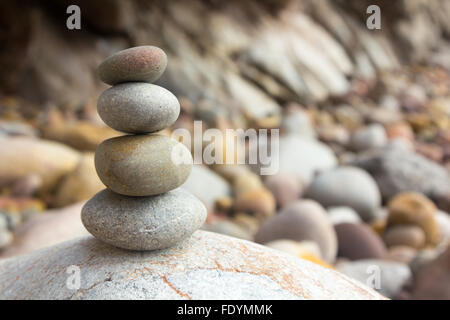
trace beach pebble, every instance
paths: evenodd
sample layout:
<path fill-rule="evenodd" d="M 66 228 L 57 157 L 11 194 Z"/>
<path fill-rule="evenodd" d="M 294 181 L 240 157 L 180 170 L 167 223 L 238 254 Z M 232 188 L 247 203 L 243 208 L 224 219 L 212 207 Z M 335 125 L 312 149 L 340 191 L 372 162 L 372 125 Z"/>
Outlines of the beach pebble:
<path fill-rule="evenodd" d="M 439 230 L 435 219 L 435 215 L 437 210 L 433 202 L 423 195 L 415 192 L 406 192 L 404 193 L 400 193 L 391 200 L 388 205 L 389 214 L 387 223 L 389 227 L 395 225 L 413 224 L 419 226 L 424 231 L 427 243 L 436 245 L 439 241 Z"/>
<path fill-rule="evenodd" d="M 381 197 L 377 185 L 371 176 L 365 171 L 355 167 L 343 166 L 323 172 L 315 178 L 306 191 L 305 197 L 313 199 L 317 201 L 326 207 L 335 206 L 347 206 L 353 208 L 360 216 L 363 221 L 371 221 L 375 216 L 375 212 L 381 203 Z"/>
<path fill-rule="evenodd" d="M 294 175 L 282 174 L 277 174 L 268 176 L 265 181 L 265 185 L 267 188 L 274 196 L 278 207 L 282 208 L 299 198 L 304 188 L 303 184 L 298 177 Z"/>
<path fill-rule="evenodd" d="M 446 212 L 439 210 L 437 210 L 435 218 L 440 232 L 440 241 L 449 241 L 450 239 L 450 215 Z"/>
<path fill-rule="evenodd" d="M 369 172 L 376 181 L 384 199 L 388 200 L 400 192 L 415 191 L 423 194 L 438 202 L 440 198 L 445 206 L 444 198 L 450 194 L 450 176 L 446 169 L 438 164 L 416 153 L 397 147 L 387 146 L 384 148 L 376 149 L 360 155 L 351 163 Z M 442 210 L 447 210 L 443 206 Z"/>
<path fill-rule="evenodd" d="M 90 233 L 100 240 L 117 247 L 134 250 L 151 250 L 169 247 L 188 237 L 203 224 L 206 218 L 206 208 L 197 198 L 181 188 L 155 196 L 143 197 L 131 197 L 118 194 L 106 189 L 98 193 L 86 203 L 82 210 L 81 216 L 83 224 Z"/>
<path fill-rule="evenodd" d="M 112 87 L 102 93 L 98 100 L 97 107 L 98 112 L 103 121 L 109 126 L 116 130 L 128 133 L 149 133 L 159 131 L 172 125 L 178 118 L 180 111 L 180 105 L 177 99 L 171 92 L 166 89 L 156 85 L 145 83 L 123 83 Z"/>
<path fill-rule="evenodd" d="M 442 300 L 450 300 L 450 247 L 447 247 L 447 249 L 441 253 L 433 260 L 418 270 L 415 275 L 413 284 L 411 290 L 411 299 L 419 300 L 423 299 Z"/>
<path fill-rule="evenodd" d="M 273 156 L 266 163 L 259 163 L 251 165 L 252 170 L 259 174 L 267 174 L 262 171 L 264 168 L 269 174 L 280 173 L 291 175 L 296 175 L 302 182 L 309 183 L 317 172 L 324 171 L 337 166 L 337 159 L 330 147 L 325 144 L 318 141 L 295 134 L 280 136 L 279 143 L 273 146 L 270 143 L 266 145 L 262 142 L 257 144 L 259 150 L 266 148 L 268 153 Z M 258 152 L 254 147 L 250 146 L 249 153 Z M 275 154 L 278 146 L 278 156 Z"/>
<path fill-rule="evenodd" d="M 230 186 L 228 182 L 220 176 L 206 166 L 195 164 L 197 165 L 193 165 L 191 173 L 185 182 L 182 187 L 187 190 L 193 194 L 201 200 L 206 203 L 209 208 L 214 208 L 215 202 L 218 199 L 228 197 L 230 196 L 232 191 Z"/>
<path fill-rule="evenodd" d="M 158 194 L 172 190 L 183 184 L 189 176 L 192 165 L 192 157 L 188 149 L 182 144 L 166 136 L 153 134 L 149 135 L 123 136 L 109 139 L 100 144 L 95 154 L 95 166 L 99 177 L 104 184 L 112 190 L 120 194 L 132 196 L 146 196 Z"/>
<path fill-rule="evenodd" d="M 307 254 L 311 254 L 319 258 L 321 257 L 321 252 L 319 247 L 316 242 L 310 241 L 302 241 L 298 242 L 293 240 L 285 239 L 281 239 L 279 240 L 275 240 L 264 244 L 273 249 L 285 252 L 293 255 L 297 257 L 301 257 L 303 255 Z"/>
<path fill-rule="evenodd" d="M 214 222 L 210 224 L 206 224 L 201 228 L 204 230 L 218 233 L 237 238 L 247 240 L 252 240 L 252 236 L 249 231 L 245 229 L 233 222 L 228 220 L 220 220 Z"/>
<path fill-rule="evenodd" d="M 396 226 L 393 226 L 387 229 L 384 234 L 383 237 L 385 244 L 389 247 L 402 245 L 407 246 L 418 249 L 422 248 L 426 244 L 426 239 L 424 231 L 420 227 L 413 225 L 400 225 Z"/>
<path fill-rule="evenodd" d="M 399 262 L 407 264 L 410 264 L 417 254 L 417 250 L 411 247 L 407 246 L 400 245 L 398 246 L 394 246 L 389 248 L 385 258 L 387 260 Z"/>
<path fill-rule="evenodd" d="M 385 257 L 386 252 L 386 248 L 380 237 L 370 228 L 366 224 L 342 223 L 334 226 L 336 232 L 338 243 L 338 256 L 352 260 L 370 259 L 372 258 L 376 259 Z"/>
<path fill-rule="evenodd" d="M 0 250 L 3 249 L 11 244 L 13 240 L 13 236 L 11 232 L 9 230 L 3 229 L 4 230 L 0 230 Z"/>
<path fill-rule="evenodd" d="M 333 225 L 336 225 L 342 223 L 358 223 L 362 222 L 361 219 L 355 210 L 349 207 L 331 207 L 327 209 L 327 211 L 329 218 Z"/>
<path fill-rule="evenodd" d="M 353 133 L 351 137 L 351 146 L 353 150 L 360 151 L 384 146 L 387 142 L 387 137 L 386 132 L 383 126 L 379 124 L 373 124 L 358 130 Z"/>
<path fill-rule="evenodd" d="M 266 218 L 273 215 L 276 209 L 276 204 L 275 199 L 271 192 L 264 188 L 250 191 L 244 193 L 240 193 L 236 195 L 235 210 L 252 214 L 259 218 Z"/>
<path fill-rule="evenodd" d="M 162 49 L 152 46 L 139 46 L 120 51 L 105 59 L 98 67 L 98 74 L 101 80 L 106 83 L 112 85 L 123 82 L 137 81 L 142 82 L 153 82 L 161 76 L 167 65 L 167 57 Z"/>
<path fill-rule="evenodd" d="M 279 213 L 263 222 L 255 237 L 255 241 L 259 243 L 266 243 L 275 240 L 284 239 L 288 239 L 296 241 L 301 241 L 308 240 L 316 242 L 320 247 L 324 260 L 328 262 L 333 262 L 336 256 L 337 250 L 337 240 L 335 232 L 330 222 L 324 209 L 317 203 L 311 200 L 297 200 L 286 207 Z"/>

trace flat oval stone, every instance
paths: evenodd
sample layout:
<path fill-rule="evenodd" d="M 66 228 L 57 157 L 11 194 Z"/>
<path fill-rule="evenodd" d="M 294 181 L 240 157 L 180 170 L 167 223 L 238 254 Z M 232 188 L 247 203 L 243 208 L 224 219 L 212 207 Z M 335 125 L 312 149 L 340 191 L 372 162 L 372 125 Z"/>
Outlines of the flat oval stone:
<path fill-rule="evenodd" d="M 116 137 L 106 140 L 99 145 L 95 154 L 95 166 L 99 177 L 104 184 L 112 190 L 120 194 L 132 196 L 146 196 L 160 194 L 175 189 L 185 182 L 189 175 L 192 167 L 192 157 L 189 150 L 182 144 L 171 138 L 161 135 L 153 134 L 151 135 L 132 135 Z"/>
<path fill-rule="evenodd" d="M 98 74 L 101 80 L 107 84 L 114 85 L 123 82 L 137 81 L 140 82 L 153 82 L 161 76 L 167 65 L 167 56 L 163 50 L 154 46 L 139 46 L 117 52 L 103 61 L 98 68 Z"/>
<path fill-rule="evenodd" d="M 110 88 L 102 93 L 98 100 L 97 107 L 98 112 L 103 121 L 109 126 L 119 131 L 130 133 L 147 133 L 159 131 L 172 125 L 178 118 L 180 111 L 180 105 L 176 97 L 168 90 L 159 86 L 146 83 L 133 82 L 116 85 Z"/>
<path fill-rule="evenodd" d="M 117 247 L 133 250 L 152 250 L 166 248 L 171 246 L 190 236 L 195 231 L 200 228 L 206 218 L 206 209 L 200 200 L 183 189 L 179 188 L 157 196 L 141 197 L 131 197 L 118 194 L 106 189 L 98 193 L 84 205 L 81 215 L 82 221 L 87 230 L 98 239 Z"/>

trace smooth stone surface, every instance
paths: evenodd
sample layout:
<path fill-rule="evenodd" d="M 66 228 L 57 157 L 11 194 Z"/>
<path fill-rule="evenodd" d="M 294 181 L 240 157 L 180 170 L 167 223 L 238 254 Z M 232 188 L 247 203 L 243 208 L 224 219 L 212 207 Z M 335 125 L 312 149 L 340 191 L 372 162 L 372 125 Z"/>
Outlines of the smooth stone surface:
<path fill-rule="evenodd" d="M 153 135 L 122 136 L 106 140 L 98 146 L 95 156 L 95 165 L 99 177 L 106 186 L 112 190 L 120 194 L 134 196 L 146 196 L 160 194 L 175 189 L 184 183 L 188 177 L 190 173 L 192 165 L 192 157 L 188 149 L 182 144 L 166 136 L 151 134 Z"/>
<path fill-rule="evenodd" d="M 411 299 L 427 299 L 446 300 L 450 300 L 450 247 L 446 247 L 448 248 L 435 259 L 420 269 L 415 275 L 413 285 L 411 289 Z"/>
<path fill-rule="evenodd" d="M 157 251 L 141 252 L 127 251 L 107 245 L 91 237 L 82 238 L 64 243 L 29 255 L 0 261 L 0 299 L 225 299 L 229 300 L 252 299 L 384 299 L 379 294 L 340 273 L 253 243 L 203 231 L 197 231 L 191 238 L 171 248 Z M 66 287 L 68 266 L 79 266 L 82 271 L 81 289 L 74 290 Z"/>
<path fill-rule="evenodd" d="M 149 133 L 162 130 L 172 125 L 177 119 L 180 113 L 180 105 L 177 99 L 171 92 L 166 89 L 156 85 L 145 83 L 130 82 L 116 85 L 103 92 L 98 99 L 97 110 L 102 120 L 109 126 L 116 130 L 129 133 Z"/>
<path fill-rule="evenodd" d="M 440 237 L 440 241 L 449 241 L 450 239 L 450 215 L 446 212 L 438 210 L 435 217 L 436 223 L 438 225 Z"/>
<path fill-rule="evenodd" d="M 342 223 L 362 223 L 361 219 L 355 210 L 349 207 L 331 207 L 327 209 L 327 211 L 329 218 L 333 225 L 336 225 Z"/>
<path fill-rule="evenodd" d="M 202 225 L 206 218 L 206 208 L 197 198 L 184 190 L 179 188 L 160 195 L 145 197 L 131 197 L 118 194 L 106 189 L 97 194 L 84 205 L 81 215 L 83 224 L 89 232 L 97 238 L 107 243 L 121 248 L 133 250 L 152 250 L 170 247 L 188 237 Z"/>
<path fill-rule="evenodd" d="M 293 240 L 283 239 L 275 240 L 267 243 L 264 245 L 273 249 L 281 251 L 288 253 L 297 257 L 301 257 L 307 254 L 315 255 L 317 258 L 321 258 L 321 252 L 319 247 L 316 242 L 308 241 L 302 241 L 298 242 Z"/>
<path fill-rule="evenodd" d="M 53 204 L 58 207 L 66 206 L 80 201 L 87 200 L 101 190 L 105 188 L 104 184 L 100 180 L 97 176 L 94 161 L 94 153 L 86 153 L 81 155 L 80 160 L 76 168 L 62 179 L 58 186 L 55 196 Z"/>
<path fill-rule="evenodd" d="M 98 74 L 101 80 L 107 84 L 114 85 L 121 82 L 138 81 L 151 83 L 158 79 L 164 71 L 167 65 L 167 57 L 163 50 L 157 47 L 151 46 L 140 46 L 123 50 L 116 53 L 104 60 L 98 67 Z"/>
<path fill-rule="evenodd" d="M 260 188 L 262 189 L 249 191 L 244 193 L 240 193 L 236 195 L 236 199 L 234 207 L 236 211 L 246 212 L 256 216 L 257 217 L 263 219 L 273 215 L 276 209 L 276 204 L 275 199 L 271 192 L 264 188 Z"/>
<path fill-rule="evenodd" d="M 228 182 L 219 175 L 214 172 L 207 167 L 202 165 L 193 165 L 191 173 L 185 182 L 182 187 L 187 190 L 193 194 L 201 200 L 210 208 L 214 208 L 215 201 L 220 198 L 229 197 L 231 194 L 231 188 Z"/>
<path fill-rule="evenodd" d="M 435 217 L 437 210 L 433 202 L 421 194 L 414 192 L 406 192 L 404 193 L 400 193 L 391 200 L 388 205 L 389 214 L 387 222 L 389 226 L 411 224 L 419 226 L 425 233 L 426 241 L 428 244 L 435 245 L 439 242 L 439 229 L 436 222 Z"/>
<path fill-rule="evenodd" d="M 381 204 L 381 197 L 376 183 L 370 175 L 365 171 L 355 167 L 342 166 L 322 173 L 315 178 L 306 191 L 305 197 L 313 199 L 317 201 L 326 207 L 337 206 L 347 206 L 352 208 L 359 213 L 360 217 L 365 221 L 369 221 L 375 218 L 375 211 Z"/>
<path fill-rule="evenodd" d="M 407 264 L 410 264 L 417 254 L 417 250 L 411 247 L 407 246 L 394 246 L 389 248 L 388 252 L 385 258 L 385 260 L 387 260 L 399 262 Z"/>
<path fill-rule="evenodd" d="M 4 258 L 26 254 L 64 241 L 71 240 L 78 237 L 89 235 L 88 231 L 84 227 L 81 222 L 80 215 L 83 203 L 74 204 L 60 209 L 49 210 L 28 220 L 19 226 L 14 232 L 14 242 L 0 254 L 0 258 Z"/>
<path fill-rule="evenodd" d="M 388 247 L 403 245 L 418 249 L 422 248 L 426 242 L 426 237 L 424 231 L 420 227 L 413 225 L 400 225 L 396 226 L 393 226 L 387 229 L 383 235 L 384 241 Z"/>
<path fill-rule="evenodd" d="M 308 200 L 298 200 L 285 207 L 281 212 L 263 222 L 255 236 L 255 242 L 260 243 L 266 243 L 275 240 L 284 239 L 288 239 L 296 241 L 301 241 L 308 240 L 316 242 L 319 246 L 321 250 L 323 258 L 330 263 L 334 261 L 337 251 L 337 240 L 335 232 L 330 222 L 324 209 L 319 204 L 314 201 Z"/>
<path fill-rule="evenodd" d="M 403 286 L 411 280 L 411 272 L 408 266 L 405 264 L 397 262 L 372 259 L 362 260 L 339 264 L 336 269 L 344 274 L 359 281 L 364 284 L 373 288 L 388 298 L 393 298 L 400 292 Z M 377 284 L 377 277 L 379 281 Z"/>
<path fill-rule="evenodd" d="M 304 188 L 303 184 L 298 177 L 294 175 L 282 174 L 275 174 L 267 177 L 265 181 L 265 186 L 273 195 L 279 208 L 282 208 L 299 198 Z"/>
<path fill-rule="evenodd" d="M 352 134 L 350 143 L 352 148 L 357 151 L 361 151 L 369 149 L 376 148 L 384 146 L 387 142 L 387 137 L 386 132 L 383 126 L 379 124 L 373 124 L 361 129 L 356 131 Z"/>
<path fill-rule="evenodd" d="M 249 231 L 245 229 L 233 222 L 228 220 L 220 220 L 210 223 L 212 224 L 203 224 L 202 230 L 219 233 L 228 236 L 246 240 L 252 240 L 253 238 Z"/>
<path fill-rule="evenodd" d="M 7 247 L 11 244 L 13 240 L 13 236 L 11 232 L 8 230 L 2 229 L 4 230 L 0 230 L 0 249 L 6 248 Z"/>
<path fill-rule="evenodd" d="M 446 169 L 434 162 L 418 154 L 400 148 L 394 147 L 388 148 L 387 147 L 376 150 L 358 156 L 352 164 L 367 170 L 373 176 L 377 183 L 384 199 L 389 199 L 401 192 L 414 191 L 422 193 L 434 200 L 438 200 L 450 193 L 450 176 Z"/>
<path fill-rule="evenodd" d="M 31 175 L 35 175 L 41 178 L 41 183 L 38 191 L 46 192 L 52 190 L 63 176 L 69 173 L 77 166 L 79 159 L 79 153 L 73 149 L 62 144 L 46 140 L 17 136 L 19 137 L 0 137 L 0 188 L 8 186 L 15 182 Z"/>
<path fill-rule="evenodd" d="M 271 174 L 277 173 L 288 174 L 295 174 L 299 179 L 305 183 L 309 183 L 313 178 L 315 173 L 327 170 L 337 165 L 337 159 L 332 150 L 325 144 L 318 141 L 295 134 L 290 134 L 279 137 L 279 144 L 271 146 L 269 142 L 268 149 L 268 155 L 272 155 L 271 162 L 263 165 L 259 163 L 251 165 L 251 169 L 255 172 L 259 174 L 263 173 L 262 169 L 266 169 Z M 278 145 L 279 158 L 274 156 Z M 259 152 L 250 146 L 249 152 Z M 266 148 L 266 144 L 260 143 L 259 148 Z M 269 168 L 273 168 L 275 172 L 271 172 Z M 275 162 L 278 158 L 279 163 Z"/>
<path fill-rule="evenodd" d="M 357 260 L 375 258 L 383 258 L 386 253 L 386 248 L 380 237 L 371 229 L 365 224 L 343 223 L 335 225 L 335 229 L 338 241 L 338 256 L 352 260 Z"/>

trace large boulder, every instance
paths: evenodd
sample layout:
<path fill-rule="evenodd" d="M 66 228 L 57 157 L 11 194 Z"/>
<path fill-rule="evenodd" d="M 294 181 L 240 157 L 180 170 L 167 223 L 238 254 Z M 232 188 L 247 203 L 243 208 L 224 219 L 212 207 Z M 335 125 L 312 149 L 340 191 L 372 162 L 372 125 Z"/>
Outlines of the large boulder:
<path fill-rule="evenodd" d="M 198 230 L 191 238 L 169 249 L 143 252 L 128 251 L 110 246 L 99 241 L 92 237 L 85 237 L 66 242 L 22 257 L 7 259 L 0 262 L 0 299 L 212 299 L 383 299 L 376 292 L 352 280 L 341 274 L 287 254 L 246 241 Z M 80 287 L 76 290 L 75 274 L 80 267 Z"/>

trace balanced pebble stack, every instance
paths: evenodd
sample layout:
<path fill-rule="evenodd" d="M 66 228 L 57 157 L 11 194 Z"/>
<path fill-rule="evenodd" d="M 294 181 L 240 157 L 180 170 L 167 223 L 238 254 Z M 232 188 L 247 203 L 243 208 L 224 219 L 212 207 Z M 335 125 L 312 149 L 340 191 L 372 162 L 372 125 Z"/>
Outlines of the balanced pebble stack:
<path fill-rule="evenodd" d="M 121 51 L 111 56 L 101 63 L 98 69 L 99 76 L 102 81 L 113 86 L 100 95 L 97 106 L 98 112 L 105 123 L 112 128 L 130 134 L 106 140 L 99 145 L 95 154 L 95 165 L 99 178 L 108 188 L 97 194 L 85 204 L 82 210 L 82 221 L 87 230 L 98 239 L 117 247 L 133 250 L 155 250 L 169 247 L 188 237 L 204 223 L 206 216 L 206 210 L 203 204 L 194 196 L 178 187 L 184 183 L 190 174 L 192 166 L 192 157 L 189 150 L 182 144 L 175 140 L 155 132 L 166 128 L 175 122 L 180 112 L 180 106 L 176 97 L 169 91 L 152 83 L 160 77 L 167 65 L 167 55 L 160 49 L 153 46 L 140 46 Z"/>

